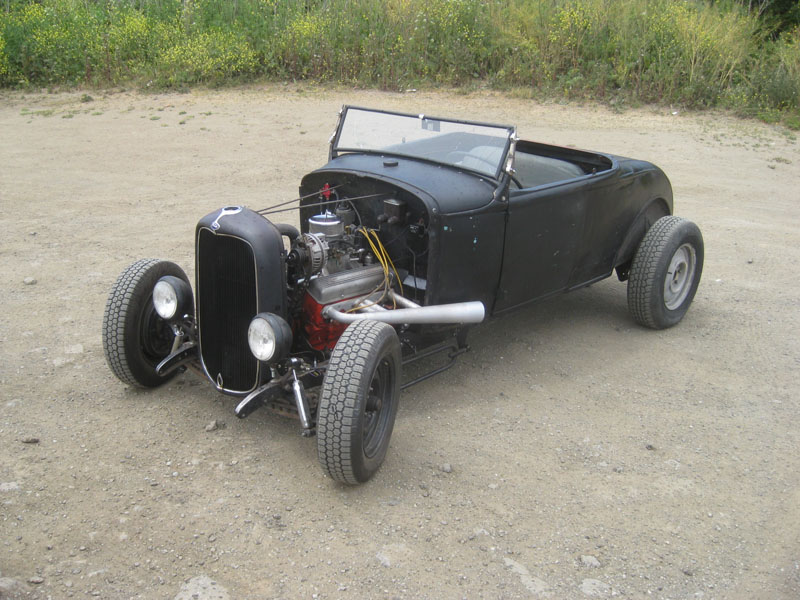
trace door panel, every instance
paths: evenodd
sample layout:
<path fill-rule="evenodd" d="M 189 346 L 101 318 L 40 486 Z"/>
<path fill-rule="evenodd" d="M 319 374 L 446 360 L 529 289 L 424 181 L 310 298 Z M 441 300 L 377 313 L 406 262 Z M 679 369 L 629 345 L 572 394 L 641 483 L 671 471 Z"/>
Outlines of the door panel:
<path fill-rule="evenodd" d="M 501 279 L 494 311 L 498 312 L 565 289 L 570 281 L 585 224 L 586 195 L 585 186 L 570 181 L 565 184 L 510 192 Z"/>

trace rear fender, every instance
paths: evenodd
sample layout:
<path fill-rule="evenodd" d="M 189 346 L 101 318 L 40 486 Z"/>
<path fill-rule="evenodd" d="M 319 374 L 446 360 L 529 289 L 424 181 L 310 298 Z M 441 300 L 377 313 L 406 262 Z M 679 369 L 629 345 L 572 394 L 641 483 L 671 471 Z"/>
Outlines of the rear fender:
<path fill-rule="evenodd" d="M 629 267 L 636 249 L 647 231 L 659 218 L 670 215 L 671 211 L 666 201 L 661 198 L 656 198 L 651 201 L 639 212 L 632 225 L 627 232 L 615 258 L 614 265 L 617 271 L 618 278 L 622 281 L 627 280 Z"/>

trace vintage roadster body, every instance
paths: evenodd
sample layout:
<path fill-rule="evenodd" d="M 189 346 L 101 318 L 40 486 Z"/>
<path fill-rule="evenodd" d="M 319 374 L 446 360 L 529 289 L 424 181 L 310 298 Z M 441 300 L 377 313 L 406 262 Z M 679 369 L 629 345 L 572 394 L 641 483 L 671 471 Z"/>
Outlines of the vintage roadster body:
<path fill-rule="evenodd" d="M 672 189 L 664 172 L 648 162 L 518 140 L 514 127 L 436 118 L 344 106 L 330 142 L 329 163 L 302 178 L 299 198 L 259 210 L 229 205 L 199 219 L 195 233 L 196 255 L 194 291 L 180 266 L 153 258 L 137 261 L 122 273 L 109 295 L 103 322 L 104 351 L 110 368 L 121 381 L 140 388 L 160 385 L 181 369 L 192 368 L 223 393 L 239 397 L 234 413 L 243 418 L 262 405 L 298 416 L 305 435 L 316 434 L 319 461 L 325 471 L 337 481 L 354 484 L 368 480 L 383 463 L 394 424 L 400 390 L 444 370 L 465 350 L 468 326 L 551 295 L 586 286 L 616 272 L 620 280 L 628 280 L 628 305 L 635 320 L 646 327 L 665 328 L 680 322 L 692 301 L 703 269 L 703 239 L 694 223 L 672 216 Z M 282 212 L 299 209 L 300 229 L 280 222 Z M 416 363 L 417 376 L 403 378 L 403 367 Z"/>

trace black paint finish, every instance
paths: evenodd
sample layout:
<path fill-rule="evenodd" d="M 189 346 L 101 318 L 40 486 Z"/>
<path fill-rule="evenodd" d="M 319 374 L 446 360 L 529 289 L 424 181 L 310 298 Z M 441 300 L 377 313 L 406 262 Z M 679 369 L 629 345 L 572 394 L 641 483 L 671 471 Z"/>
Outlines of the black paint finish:
<path fill-rule="evenodd" d="M 398 197 L 408 204 L 411 222 L 424 222 L 427 232 L 427 252 L 424 270 L 427 281 L 426 305 L 475 300 L 483 301 L 489 315 L 505 311 L 553 294 L 575 289 L 609 276 L 615 268 L 628 262 L 647 228 L 659 217 L 672 212 L 672 189 L 664 173 L 649 162 L 522 141 L 517 143 L 517 162 L 525 169 L 524 177 L 498 190 L 498 182 L 470 171 L 409 158 L 392 158 L 390 167 L 382 154 L 342 154 L 302 179 L 300 195 L 312 194 L 326 184 L 339 187 L 341 197 L 382 196 L 359 200 L 357 206 L 368 226 L 374 226 L 384 197 Z M 301 208 L 301 223 L 320 210 L 319 206 Z M 320 201 L 313 197 L 302 201 L 304 206 Z M 525 181 L 546 181 L 526 188 Z M 403 257 L 392 257 L 405 264 Z"/>
<path fill-rule="evenodd" d="M 201 357 L 208 376 L 223 391 L 234 394 L 246 394 L 268 380 L 269 371 L 263 368 L 250 352 L 247 339 L 247 330 L 251 319 L 259 312 L 270 312 L 287 318 L 287 293 L 284 260 L 284 249 L 280 233 L 274 225 L 260 215 L 246 208 L 233 212 L 237 207 L 228 207 L 209 214 L 199 221 L 196 228 L 197 321 Z"/>

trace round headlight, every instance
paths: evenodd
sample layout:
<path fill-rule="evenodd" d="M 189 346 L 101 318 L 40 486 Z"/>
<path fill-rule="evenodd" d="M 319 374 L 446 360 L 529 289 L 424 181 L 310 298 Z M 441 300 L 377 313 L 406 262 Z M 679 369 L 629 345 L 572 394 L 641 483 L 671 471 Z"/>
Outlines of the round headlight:
<path fill-rule="evenodd" d="M 251 322 L 248 329 L 248 341 L 251 352 L 258 360 L 267 361 L 271 359 L 275 352 L 276 345 L 275 332 L 269 322 L 265 319 L 260 317 L 255 317 Z"/>
<path fill-rule="evenodd" d="M 188 283 L 182 279 L 174 276 L 163 276 L 155 285 L 153 291 L 153 304 L 156 311 L 161 318 L 165 320 L 169 320 L 182 317 L 187 311 L 191 311 L 192 301 L 192 296 L 191 289 Z"/>
<path fill-rule="evenodd" d="M 253 355 L 259 360 L 264 362 L 282 358 L 290 351 L 292 340 L 292 332 L 287 322 L 279 316 L 271 313 L 260 313 L 253 318 L 248 328 L 248 344 Z"/>
<path fill-rule="evenodd" d="M 166 320 L 172 319 L 176 314 L 178 306 L 178 301 L 177 292 L 173 286 L 168 281 L 161 279 L 156 284 L 153 291 L 153 303 L 156 311 L 160 317 Z"/>

